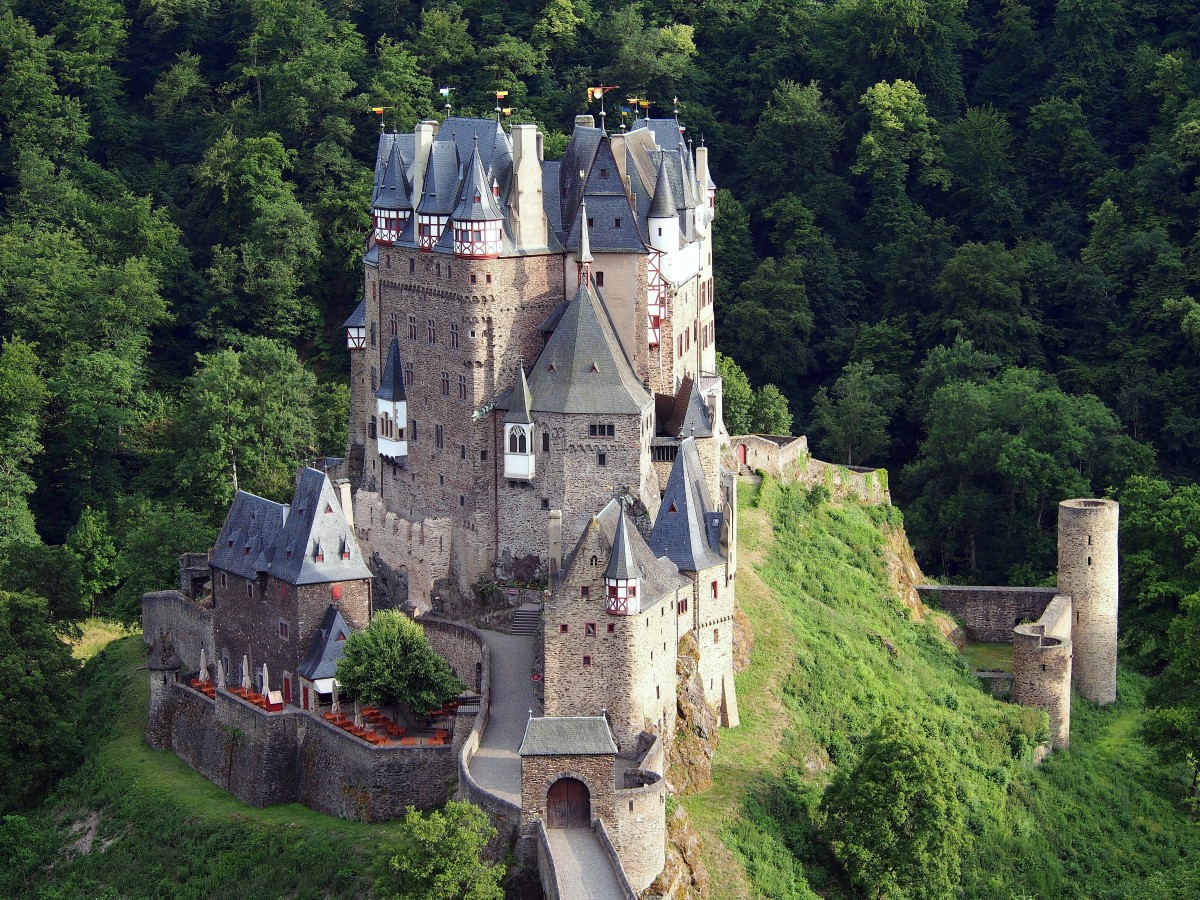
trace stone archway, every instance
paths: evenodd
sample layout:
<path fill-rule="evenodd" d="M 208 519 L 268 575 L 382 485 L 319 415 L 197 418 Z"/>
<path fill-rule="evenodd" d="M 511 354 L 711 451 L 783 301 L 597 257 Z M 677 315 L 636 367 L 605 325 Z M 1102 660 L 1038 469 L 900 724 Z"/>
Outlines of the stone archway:
<path fill-rule="evenodd" d="M 547 796 L 547 814 L 546 827 L 551 828 L 591 827 L 590 793 L 588 787 L 580 780 L 568 776 L 557 780 L 550 786 Z"/>

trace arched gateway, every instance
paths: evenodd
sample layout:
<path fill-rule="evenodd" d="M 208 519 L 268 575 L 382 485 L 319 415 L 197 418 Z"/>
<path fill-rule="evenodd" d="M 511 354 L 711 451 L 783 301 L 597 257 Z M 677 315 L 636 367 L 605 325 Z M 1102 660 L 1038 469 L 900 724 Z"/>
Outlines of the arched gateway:
<path fill-rule="evenodd" d="M 554 828 L 589 827 L 591 823 L 590 792 L 583 782 L 575 778 L 565 777 L 556 781 L 550 786 L 547 796 L 547 827 Z"/>

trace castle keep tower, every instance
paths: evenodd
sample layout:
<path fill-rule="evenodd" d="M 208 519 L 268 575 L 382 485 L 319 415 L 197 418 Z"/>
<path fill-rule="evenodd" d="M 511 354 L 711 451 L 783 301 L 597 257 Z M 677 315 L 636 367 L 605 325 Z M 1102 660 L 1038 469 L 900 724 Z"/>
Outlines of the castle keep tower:
<path fill-rule="evenodd" d="M 1117 623 L 1118 611 L 1118 529 L 1119 505 L 1116 501 L 1096 499 L 1073 499 L 1061 502 L 1059 509 L 1059 552 L 1058 585 L 1060 591 L 1072 597 L 1073 685 L 1084 696 L 1098 704 L 1113 703 L 1116 698 Z"/>

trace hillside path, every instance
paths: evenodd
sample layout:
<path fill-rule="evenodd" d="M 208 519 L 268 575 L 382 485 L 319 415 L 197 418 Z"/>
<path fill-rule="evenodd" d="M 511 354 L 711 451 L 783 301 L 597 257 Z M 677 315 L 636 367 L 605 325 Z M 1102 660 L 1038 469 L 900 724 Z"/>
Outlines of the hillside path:
<path fill-rule="evenodd" d="M 521 802 L 520 758 L 517 754 L 531 709 L 540 716 L 540 708 L 530 676 L 533 667 L 536 638 L 484 630 L 483 634 L 490 653 L 490 681 L 491 703 L 489 720 L 478 749 L 470 765 L 470 773 L 483 788 L 519 807 Z"/>

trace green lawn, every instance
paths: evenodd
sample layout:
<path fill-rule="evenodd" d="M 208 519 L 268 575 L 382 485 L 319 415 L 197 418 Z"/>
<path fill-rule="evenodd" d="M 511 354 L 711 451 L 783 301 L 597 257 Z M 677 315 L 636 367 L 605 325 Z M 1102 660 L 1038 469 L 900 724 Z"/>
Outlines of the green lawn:
<path fill-rule="evenodd" d="M 973 670 L 1012 672 L 1013 659 L 1012 646 L 1011 642 L 996 642 L 992 643 L 970 643 L 962 653 L 969 667 Z"/>

